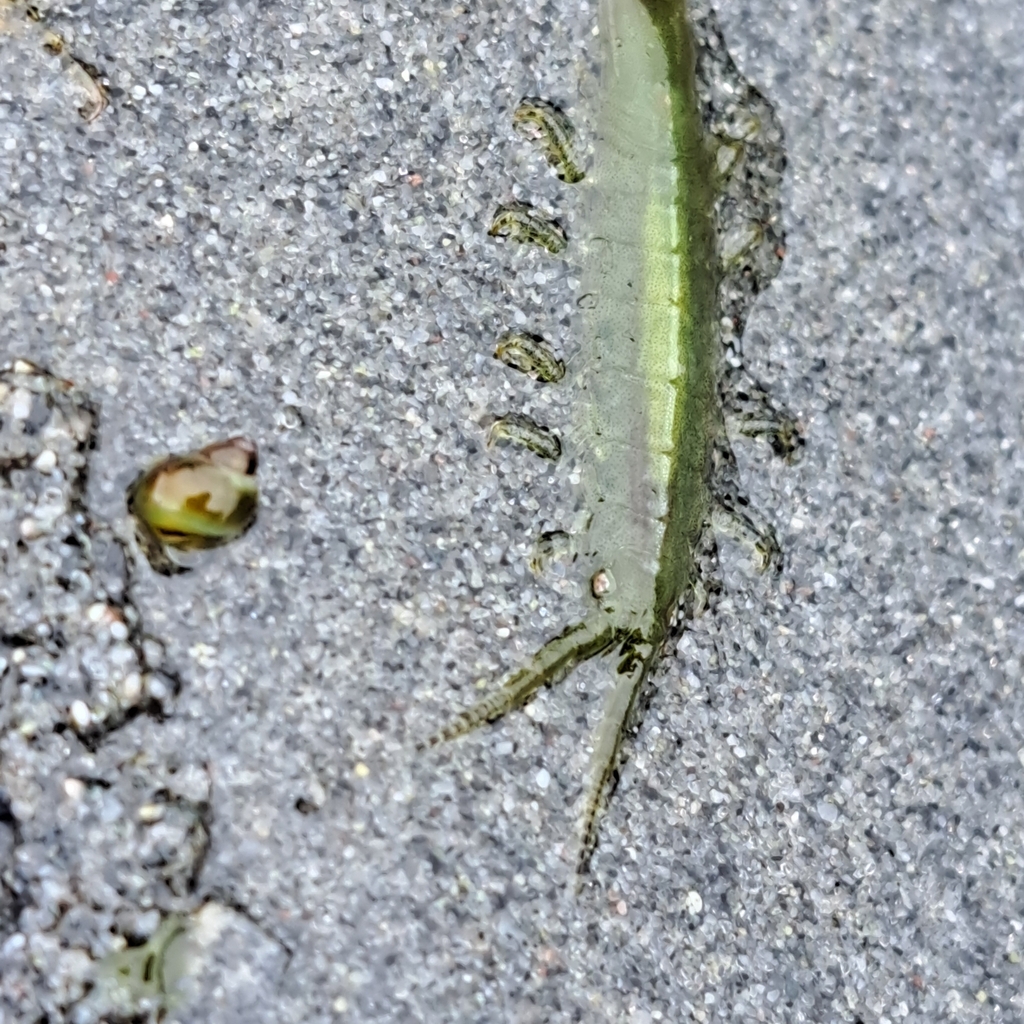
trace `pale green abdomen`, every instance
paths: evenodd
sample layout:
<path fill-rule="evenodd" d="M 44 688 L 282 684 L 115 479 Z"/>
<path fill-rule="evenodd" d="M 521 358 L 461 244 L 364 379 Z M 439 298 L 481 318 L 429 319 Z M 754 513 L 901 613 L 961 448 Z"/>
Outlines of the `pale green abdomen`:
<path fill-rule="evenodd" d="M 689 581 L 692 550 L 707 517 L 707 457 L 716 424 L 713 235 L 699 221 L 710 213 L 701 206 L 710 189 L 688 187 L 693 175 L 703 170 L 686 160 L 687 149 L 703 153 L 696 107 L 692 125 L 681 122 L 678 98 L 673 103 L 669 64 L 660 38 L 640 0 L 606 0 L 602 4 L 602 43 L 609 48 L 604 62 L 594 166 L 585 208 L 580 371 L 582 421 L 578 430 L 587 505 L 593 516 L 585 547 L 595 568 L 608 570 L 615 587 L 604 601 L 620 621 L 623 610 L 635 615 L 641 628 L 648 617 L 665 613 L 655 595 L 674 591 L 673 605 Z"/>

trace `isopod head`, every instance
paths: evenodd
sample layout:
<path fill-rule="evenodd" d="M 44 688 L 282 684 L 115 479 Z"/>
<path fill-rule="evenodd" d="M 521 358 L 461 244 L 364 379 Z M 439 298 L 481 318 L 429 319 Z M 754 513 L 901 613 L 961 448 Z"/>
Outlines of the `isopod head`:
<path fill-rule="evenodd" d="M 182 455 L 171 455 L 159 461 L 137 478 L 129 488 L 127 496 L 128 510 L 134 518 L 139 541 L 153 569 L 166 575 L 188 570 L 168 556 L 168 549 L 188 551 L 218 547 L 239 537 L 251 527 L 256 518 L 258 499 L 256 475 L 258 459 L 255 443 L 243 437 L 234 437 Z"/>

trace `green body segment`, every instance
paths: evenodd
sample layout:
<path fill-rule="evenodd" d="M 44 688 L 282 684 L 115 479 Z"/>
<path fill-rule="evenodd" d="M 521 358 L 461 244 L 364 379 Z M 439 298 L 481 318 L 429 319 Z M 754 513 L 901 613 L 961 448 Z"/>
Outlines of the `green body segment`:
<path fill-rule="evenodd" d="M 620 648 L 616 675 L 593 746 L 591 774 L 584 807 L 578 869 L 585 869 L 596 841 L 596 819 L 618 767 L 621 743 L 646 680 L 661 654 L 673 614 L 698 582 L 695 552 L 712 512 L 709 480 L 713 447 L 723 419 L 718 397 L 717 266 L 713 211 L 716 181 L 711 154 L 705 143 L 696 93 L 696 52 L 684 0 L 602 0 L 600 11 L 604 48 L 601 101 L 583 281 L 585 318 L 581 348 L 584 422 L 580 433 L 586 447 L 584 486 L 592 516 L 586 545 L 602 594 L 595 617 L 611 624 Z"/>
<path fill-rule="evenodd" d="M 694 46 L 683 0 L 605 0 L 601 6 L 601 32 L 605 48 L 592 189 L 585 220 L 587 250 L 583 278 L 584 327 L 581 352 L 584 420 L 581 435 L 587 505 L 594 515 L 586 544 L 595 570 L 604 569 L 614 583 L 600 606 L 619 626 L 657 645 L 693 577 L 693 551 L 709 515 L 708 470 L 711 450 L 721 419 L 717 393 L 716 266 L 712 212 L 715 195 L 712 159 L 704 141 L 695 89 Z"/>

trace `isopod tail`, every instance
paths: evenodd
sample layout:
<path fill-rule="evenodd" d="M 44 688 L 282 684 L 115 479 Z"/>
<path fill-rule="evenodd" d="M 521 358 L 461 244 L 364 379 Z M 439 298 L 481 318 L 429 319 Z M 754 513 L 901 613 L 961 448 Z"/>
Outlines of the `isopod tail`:
<path fill-rule="evenodd" d="M 580 824 L 576 868 L 577 880 L 587 873 L 592 855 L 597 844 L 599 818 L 617 784 L 622 760 L 621 748 L 625 738 L 642 714 L 647 679 L 660 656 L 664 637 L 649 638 L 632 637 L 625 640 L 612 691 L 606 703 L 605 714 L 595 736 L 589 777 Z"/>
<path fill-rule="evenodd" d="M 604 615 L 597 613 L 569 627 L 538 650 L 526 665 L 510 674 L 500 688 L 459 714 L 449 723 L 419 745 L 420 749 L 461 736 L 486 723 L 497 720 L 507 713 L 528 703 L 541 687 L 554 685 L 561 681 L 578 665 L 605 652 L 618 640 L 621 630 Z"/>

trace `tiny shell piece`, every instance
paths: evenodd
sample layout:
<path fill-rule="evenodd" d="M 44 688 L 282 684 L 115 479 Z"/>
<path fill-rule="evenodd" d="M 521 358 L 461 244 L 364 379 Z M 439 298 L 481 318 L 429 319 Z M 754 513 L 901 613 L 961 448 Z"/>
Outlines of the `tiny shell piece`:
<path fill-rule="evenodd" d="M 135 519 L 140 543 L 154 569 L 166 575 L 187 570 L 168 557 L 167 548 L 188 551 L 221 546 L 243 535 L 255 522 L 258 499 L 256 476 L 258 457 L 255 443 L 243 437 L 234 437 L 186 454 L 167 456 L 138 477 L 128 490 L 128 509 Z"/>
<path fill-rule="evenodd" d="M 610 573 L 605 569 L 601 569 L 594 573 L 591 579 L 591 590 L 594 597 L 600 599 L 612 592 L 614 589 L 614 582 Z"/>

